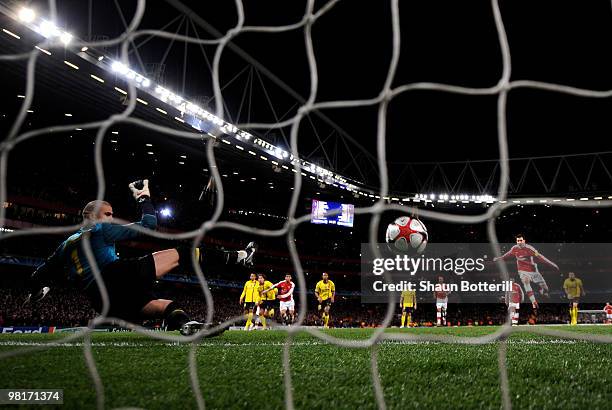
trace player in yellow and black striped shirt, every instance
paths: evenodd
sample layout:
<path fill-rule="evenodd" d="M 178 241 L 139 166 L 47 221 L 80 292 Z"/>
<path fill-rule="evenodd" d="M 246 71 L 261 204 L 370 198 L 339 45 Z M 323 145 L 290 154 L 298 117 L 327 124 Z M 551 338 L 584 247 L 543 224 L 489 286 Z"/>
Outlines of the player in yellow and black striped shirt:
<path fill-rule="evenodd" d="M 259 301 L 259 293 L 257 290 L 258 283 L 256 279 L 257 277 L 255 273 L 250 273 L 250 280 L 246 282 L 244 286 L 243 291 L 240 297 L 240 305 L 244 308 L 244 313 L 247 319 L 244 330 L 250 330 L 253 325 L 252 322 L 254 311 L 256 305 Z"/>
<path fill-rule="evenodd" d="M 335 300 L 335 285 L 329 278 L 328 273 L 324 272 L 322 275 L 322 279 L 317 284 L 315 290 L 315 294 L 318 300 L 318 311 L 324 326 L 324 328 L 329 328 L 329 323 L 330 317 L 329 312 L 332 304 Z"/>
<path fill-rule="evenodd" d="M 416 295 L 416 291 L 412 290 L 406 290 L 401 293 L 400 300 L 400 306 L 402 309 L 401 324 L 401 328 L 408 327 L 411 325 L 411 321 L 412 317 L 411 315 L 413 310 L 416 310 L 417 306 Z"/>
<path fill-rule="evenodd" d="M 576 277 L 574 272 L 569 272 L 568 277 L 564 282 L 563 286 L 566 293 L 566 295 L 570 302 L 570 325 L 577 325 L 578 312 L 578 308 L 579 298 L 585 295 L 585 293 L 582 281 Z"/>
<path fill-rule="evenodd" d="M 274 318 L 274 304 L 278 290 L 274 287 L 273 283 L 267 280 L 265 274 L 257 274 L 257 285 L 256 290 L 259 296 L 259 317 L 264 329 L 267 329 L 266 317 Z"/>

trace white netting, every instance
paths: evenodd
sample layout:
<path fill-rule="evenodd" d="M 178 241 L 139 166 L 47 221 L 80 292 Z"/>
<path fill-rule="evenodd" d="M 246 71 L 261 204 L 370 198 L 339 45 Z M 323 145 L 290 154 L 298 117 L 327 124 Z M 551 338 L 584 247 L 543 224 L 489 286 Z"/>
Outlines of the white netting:
<path fill-rule="evenodd" d="M 192 43 L 216 45 L 212 74 L 217 117 L 223 117 L 223 103 L 219 80 L 219 63 L 224 50 L 230 41 L 244 32 L 278 33 L 299 29 L 303 30 L 310 75 L 310 95 L 293 118 L 277 123 L 264 124 L 254 123 L 237 125 L 244 129 L 270 129 L 291 126 L 290 141 L 292 155 L 298 157 L 298 133 L 301 120 L 314 110 L 368 106 L 378 106 L 377 153 L 380 178 L 380 200 L 371 206 L 354 209 L 357 214 L 372 214 L 369 241 L 374 246 L 379 240 L 377 234 L 382 213 L 391 210 L 415 213 L 417 208 L 387 203 L 383 198 L 388 196 L 389 185 L 386 161 L 386 116 L 389 102 L 400 94 L 415 90 L 425 90 L 468 95 L 496 95 L 499 154 L 501 175 L 497 201 L 505 200 L 507 195 L 509 168 L 506 128 L 506 105 L 509 91 L 520 88 L 529 88 L 581 97 L 606 98 L 612 96 L 612 90 L 598 91 L 535 81 L 511 81 L 511 56 L 498 1 L 492 0 L 491 5 L 501 51 L 503 68 L 501 77 L 495 86 L 475 88 L 428 82 L 413 83 L 391 88 L 400 56 L 400 21 L 398 0 L 391 0 L 393 53 L 384 85 L 378 97 L 362 100 L 317 102 L 318 75 L 311 30 L 316 21 L 339 2 L 333 0 L 314 13 L 314 0 L 309 0 L 302 20 L 292 25 L 268 27 L 244 25 L 244 14 L 241 0 L 235 2 L 239 22 L 221 38 L 214 40 L 203 40 L 157 30 L 138 30 L 145 11 L 145 0 L 138 0 L 135 13 L 125 32 L 117 38 L 94 42 L 80 42 L 74 46 L 97 47 L 121 44 L 121 60 L 126 66 L 130 41 L 142 35 L 152 35 Z M 371 368 L 376 401 L 379 408 L 386 408 L 383 389 L 378 372 L 377 344 L 384 340 L 409 341 L 436 341 L 446 343 L 481 344 L 499 341 L 498 357 L 503 409 L 511 408 L 506 362 L 507 336 L 522 329 L 510 327 L 510 317 L 501 329 L 492 334 L 479 337 L 460 337 L 383 332 L 391 324 L 396 302 L 390 292 L 388 308 L 382 325 L 366 340 L 339 339 L 313 328 L 301 327 L 306 311 L 300 308 L 296 326 L 288 328 L 283 353 L 286 408 L 293 409 L 293 393 L 290 366 L 290 350 L 295 333 L 304 331 L 326 342 L 349 348 L 371 348 Z M 0 61 L 27 60 L 27 80 L 24 100 L 13 126 L 0 147 L 0 204 L 6 200 L 7 165 L 10 151 L 18 144 L 34 137 L 77 129 L 97 129 L 94 152 L 98 187 L 97 198 L 103 199 L 106 187 L 102 163 L 102 141 L 113 124 L 127 123 L 146 128 L 175 137 L 202 140 L 202 134 L 175 130 L 130 117 L 136 106 L 136 88 L 129 82 L 128 104 L 122 113 L 113 115 L 104 121 L 43 128 L 19 134 L 34 95 L 36 62 L 41 53 L 34 48 L 30 53 L 0 56 Z M 214 214 L 196 230 L 180 234 L 167 234 L 134 227 L 138 231 L 157 238 L 172 239 L 193 239 L 194 248 L 212 228 L 226 228 L 268 237 L 285 236 L 298 281 L 300 306 L 306 306 L 306 282 L 294 240 L 294 233 L 299 224 L 309 221 L 310 215 L 295 218 L 303 176 L 298 172 L 294 173 L 294 188 L 284 228 L 276 230 L 266 230 L 219 220 L 224 204 L 223 184 L 217 169 L 212 144 L 207 144 L 206 154 L 218 191 Z M 104 306 L 102 314 L 94 319 L 86 330 L 53 342 L 53 346 L 83 338 L 84 356 L 96 389 L 98 408 L 104 408 L 104 390 L 92 352 L 91 335 L 93 326 L 114 322 L 155 339 L 178 342 L 190 342 L 189 365 L 191 384 L 199 408 L 204 408 L 204 401 L 199 384 L 196 361 L 198 342 L 214 329 L 187 337 L 153 333 L 139 326 L 107 317 L 108 296 L 90 247 L 89 237 L 84 236 L 83 247 L 101 291 Z M 460 216 L 418 208 L 419 216 L 441 221 L 460 224 L 487 223 L 489 240 L 498 256 L 500 251 L 495 224 L 497 215 L 515 204 L 497 202 L 480 215 Z M 560 338 L 587 340 L 593 342 L 612 343 L 611 336 L 580 334 L 543 328 L 530 328 L 529 332 Z M 81 226 L 27 229 L 2 234 L 1 240 L 26 235 L 73 232 Z M 592 202 L 557 202 L 550 198 L 520 198 L 523 203 L 529 200 L 554 206 L 602 207 L 612 205 L 612 201 Z M 208 322 L 212 321 L 214 308 L 212 296 L 198 263 L 194 259 L 193 265 L 206 300 Z M 0 353 L 0 359 L 49 348 L 43 345 Z M 48 49 L 64 47 L 61 43 L 47 42 L 39 46 Z M 54 0 L 49 0 L 51 20 L 55 20 L 56 5 Z M 5 209 L 0 206 L 0 226 L 4 226 Z M 499 266 L 506 280 L 508 276 L 505 264 Z M 242 319 L 238 317 L 221 325 L 226 326 Z M 373 255 L 379 255 L 377 249 L 372 245 Z"/>

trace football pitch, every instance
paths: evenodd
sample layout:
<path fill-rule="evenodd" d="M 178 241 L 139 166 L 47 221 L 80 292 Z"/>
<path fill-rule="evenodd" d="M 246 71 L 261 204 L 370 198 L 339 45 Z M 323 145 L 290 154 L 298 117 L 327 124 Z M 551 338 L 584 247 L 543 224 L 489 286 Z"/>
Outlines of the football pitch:
<path fill-rule="evenodd" d="M 379 372 L 388 408 L 501 408 L 498 366 L 497 342 L 481 345 L 447 344 L 430 342 L 408 343 L 386 341 L 378 346 Z M 512 404 L 514 409 L 581 408 L 601 409 L 609 408 L 612 398 L 609 375 L 612 368 L 612 345 L 536 335 L 523 328 L 508 339 L 507 364 Z M 92 335 L 93 352 L 104 388 L 106 408 L 137 407 L 152 409 L 196 408 L 196 400 L 191 389 L 188 363 L 189 345 L 159 341 L 134 333 L 96 333 Z M 231 330 L 216 338 L 204 339 L 197 349 L 197 362 L 201 390 L 208 409 L 257 408 L 284 408 L 283 345 L 287 334 L 281 330 L 247 332 Z M 345 408 L 358 409 L 377 408 L 371 373 L 371 350 L 367 348 L 345 348 L 331 345 L 305 333 L 294 336 L 290 356 L 295 408 L 302 409 Z M 83 339 L 63 345 L 55 345 L 42 351 L 1 359 L 0 364 L 0 389 L 64 388 L 64 408 L 96 408 L 96 393 L 84 360 Z M 7 335 L 0 335 L 0 353 L 59 340 L 63 335 Z M 420 328 L 400 331 L 415 333 L 475 337 L 494 332 L 496 327 L 466 327 L 462 328 Z M 612 326 L 556 326 L 551 329 L 612 336 Z M 371 329 L 331 329 L 328 333 L 339 338 L 363 339 L 373 334 Z"/>

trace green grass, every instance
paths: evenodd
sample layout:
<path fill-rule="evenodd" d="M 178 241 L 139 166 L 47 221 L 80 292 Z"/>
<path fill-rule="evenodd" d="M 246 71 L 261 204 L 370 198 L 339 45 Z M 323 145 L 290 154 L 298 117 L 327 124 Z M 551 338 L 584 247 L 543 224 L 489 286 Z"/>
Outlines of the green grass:
<path fill-rule="evenodd" d="M 386 401 L 389 408 L 501 408 L 497 362 L 497 343 L 478 346 L 430 343 L 407 344 L 385 343 L 379 347 L 379 368 Z M 512 335 L 508 348 L 508 369 L 513 409 L 609 408 L 612 398 L 609 377 L 612 366 L 612 345 L 575 341 L 562 341 L 526 333 Z M 189 346 L 173 345 L 131 333 L 98 333 L 93 336 L 94 353 L 105 389 L 107 408 L 134 406 L 152 409 L 194 408 L 196 404 L 190 386 L 187 357 Z M 286 333 L 281 331 L 257 332 L 230 331 L 215 339 L 206 339 L 197 352 L 200 382 L 207 408 L 283 408 L 284 402 L 282 351 Z M 348 349 L 326 344 L 306 334 L 298 334 L 291 352 L 295 407 L 301 409 L 336 408 L 366 409 L 376 407 L 371 377 L 369 349 Z M 0 388 L 64 388 L 64 408 L 95 408 L 95 393 L 84 361 L 82 345 L 56 347 L 0 361 Z M 0 335 L 0 352 L 18 349 L 7 342 L 44 342 L 59 339 L 61 335 Z M 458 336 L 479 336 L 498 330 L 493 327 L 442 329 L 411 329 L 407 332 L 447 334 Z M 553 329 L 612 335 L 612 326 L 557 327 Z M 371 335 L 371 330 L 338 330 L 329 330 L 333 336 L 361 340 Z"/>

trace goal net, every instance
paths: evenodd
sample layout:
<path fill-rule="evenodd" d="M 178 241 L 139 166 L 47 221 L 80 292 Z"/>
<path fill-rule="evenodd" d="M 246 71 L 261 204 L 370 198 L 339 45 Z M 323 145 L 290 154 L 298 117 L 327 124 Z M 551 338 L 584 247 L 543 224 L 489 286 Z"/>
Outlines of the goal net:
<path fill-rule="evenodd" d="M 376 155 L 380 181 L 375 201 L 369 206 L 355 208 L 355 214 L 370 214 L 369 238 L 374 256 L 378 254 L 375 244 L 382 241 L 378 234 L 383 212 L 400 211 L 432 220 L 458 224 L 486 223 L 491 247 L 500 255 L 500 247 L 496 231 L 496 217 L 517 204 L 508 200 L 509 166 L 507 102 L 515 90 L 532 89 L 579 98 L 610 98 L 612 90 L 601 91 L 539 81 L 512 79 L 512 54 L 498 0 L 490 1 L 490 19 L 494 22 L 501 56 L 501 75 L 493 86 L 479 88 L 431 82 L 416 82 L 394 86 L 403 40 L 399 0 L 389 0 L 391 58 L 387 63 L 385 80 L 378 94 L 369 99 L 324 101 L 318 99 L 319 83 L 316 47 L 312 33 L 320 20 L 332 12 L 340 1 L 332 0 L 317 8 L 314 0 L 308 0 L 302 18 L 285 26 L 247 26 L 242 1 L 235 1 L 236 25 L 212 40 L 140 27 L 147 5 L 146 0 L 138 0 L 134 14 L 126 22 L 126 30 L 118 37 L 89 42 L 67 36 L 55 26 L 42 27 L 39 18 L 21 15 L 16 3 L 4 2 L 3 11 L 17 21 L 21 18 L 28 27 L 49 31 L 48 38 L 27 52 L 0 55 L 0 64 L 22 62 L 27 75 L 24 98 L 10 130 L 0 144 L 0 204 L 7 201 L 7 170 L 11 152 L 23 142 L 78 128 L 96 131 L 93 149 L 98 199 L 103 199 L 107 191 L 107 180 L 103 165 L 102 144 L 113 125 L 128 124 L 166 134 L 169 138 L 201 140 L 247 139 L 260 130 L 290 128 L 290 167 L 295 169 L 286 223 L 281 229 L 267 230 L 220 220 L 224 205 L 223 180 L 216 166 L 214 144 L 207 144 L 206 151 L 210 172 L 218 188 L 214 214 L 195 231 L 179 234 L 156 232 L 134 227 L 144 234 L 164 239 L 191 239 L 195 248 L 212 229 L 222 228 L 269 237 L 285 237 L 299 289 L 297 296 L 299 305 L 307 306 L 306 279 L 294 238 L 297 228 L 310 220 L 310 215 L 302 216 L 298 212 L 299 195 L 305 177 L 298 138 L 300 128 L 311 113 L 342 108 L 377 107 Z M 175 41 L 216 47 L 212 67 L 214 109 L 211 113 L 185 101 L 185 112 L 217 125 L 218 134 L 196 130 L 188 131 L 139 119 L 132 115 L 138 104 L 138 90 L 149 80 L 136 73 L 128 79 L 124 111 L 100 121 L 79 123 L 22 131 L 37 85 L 37 66 L 46 54 L 64 50 L 67 40 L 72 44 L 66 52 L 76 54 L 81 50 L 117 46 L 122 51 L 114 69 L 131 76 L 128 57 L 131 43 L 145 35 L 161 37 Z M 424 90 L 481 98 L 496 98 L 497 141 L 501 174 L 495 203 L 476 215 L 460 215 L 391 202 L 385 199 L 391 196 L 387 159 L 388 130 L 386 121 L 390 104 L 396 97 Z M 233 126 L 224 121 L 224 98 L 220 83 L 220 66 L 229 46 L 247 32 L 275 35 L 288 32 L 301 32 L 308 68 L 310 88 L 305 101 L 291 118 L 269 123 L 249 122 Z M 503 409 L 512 408 L 506 361 L 508 337 L 518 329 L 511 326 L 510 319 L 495 333 L 479 337 L 450 337 L 438 335 L 385 332 L 395 315 L 396 301 L 390 292 L 384 321 L 367 340 L 337 338 L 316 328 L 302 326 L 306 311 L 300 309 L 296 324 L 288 329 L 283 353 L 284 397 L 287 409 L 294 408 L 290 350 L 297 332 L 306 332 L 323 341 L 340 347 L 371 349 L 371 370 L 376 402 L 379 408 L 387 408 L 378 366 L 377 346 L 384 341 L 461 343 L 476 345 L 497 342 L 500 385 Z M 190 343 L 189 368 L 192 388 L 199 408 L 204 408 L 206 399 L 200 389 L 196 359 L 198 344 L 212 329 L 187 337 L 149 331 L 132 323 L 118 321 L 121 325 L 152 338 L 165 341 Z M 84 340 L 83 353 L 96 389 L 98 407 L 103 409 L 105 401 L 104 384 L 99 375 L 91 344 L 93 328 L 115 320 L 103 314 L 92 320 L 89 328 L 63 338 L 53 344 Z M 612 343 L 612 337 L 532 327 L 531 332 L 547 336 L 604 343 Z M 25 229 L 0 233 L 1 239 L 73 232 L 79 226 L 62 226 Z M 546 203 L 552 206 L 599 207 L 610 206 L 611 201 L 565 202 L 552 197 L 516 198 L 523 203 Z M 193 263 L 207 306 L 206 322 L 211 322 L 215 307 L 207 281 L 199 264 Z M 88 238 L 84 237 L 83 248 L 98 283 L 103 283 Z M 32 354 L 50 347 L 44 345 L 17 349 L 0 353 L 0 359 L 25 354 Z M 167 101 L 183 99 L 162 87 L 157 92 Z M 56 2 L 50 1 L 48 21 L 54 21 Z M 104 312 L 108 312 L 108 295 L 101 285 Z M 0 206 L 0 226 L 5 226 L 5 209 Z M 504 277 L 508 279 L 506 266 L 499 264 Z M 228 326 L 239 321 L 239 316 L 221 326 Z M 581 317 L 592 317 L 592 313 L 581 312 Z M 359 187 L 349 186 L 350 191 L 359 192 Z"/>

